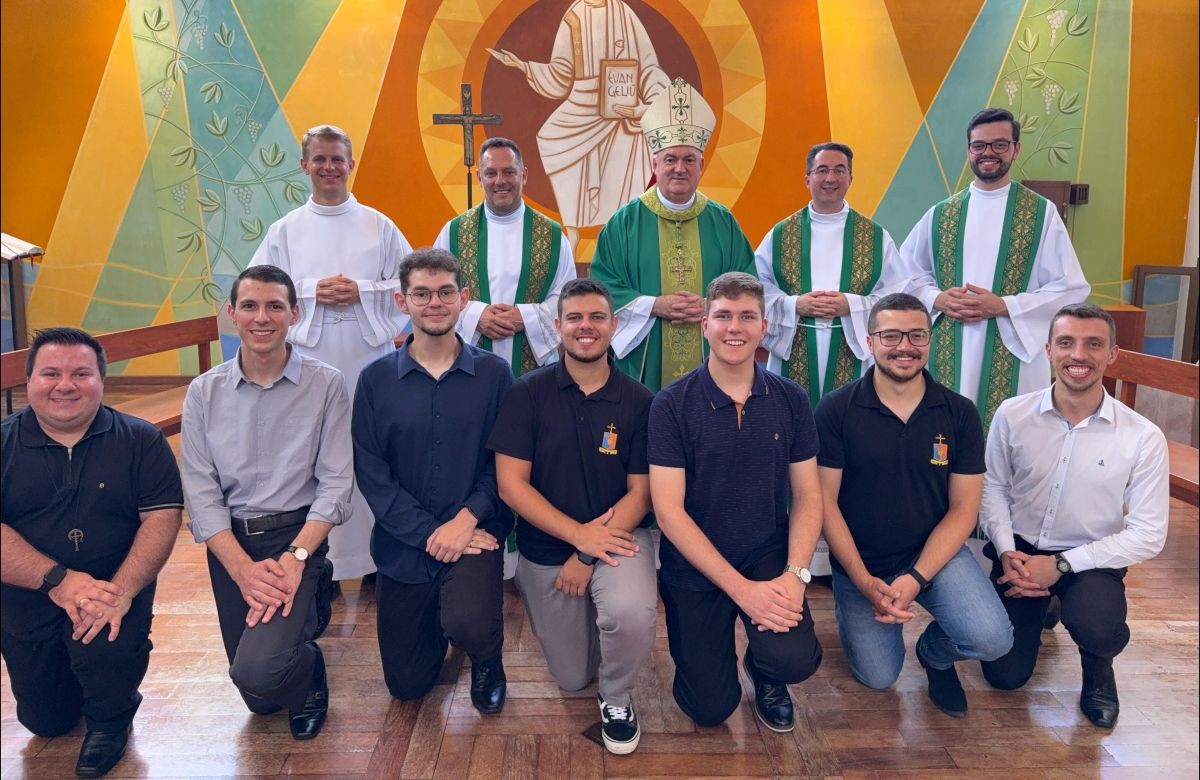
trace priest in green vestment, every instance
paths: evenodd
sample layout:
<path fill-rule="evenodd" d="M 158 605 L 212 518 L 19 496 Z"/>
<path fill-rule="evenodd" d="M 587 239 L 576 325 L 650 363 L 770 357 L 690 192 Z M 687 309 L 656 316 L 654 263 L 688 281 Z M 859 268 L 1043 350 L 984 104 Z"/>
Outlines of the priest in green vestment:
<path fill-rule="evenodd" d="M 651 154 L 656 185 L 618 210 L 601 231 L 588 275 L 609 287 L 617 308 L 619 327 L 612 344 L 621 369 L 655 392 L 702 363 L 706 351 L 699 324 L 704 311 L 704 291 L 713 278 L 730 271 L 755 273 L 752 249 L 732 213 L 698 191 L 705 151 L 716 124 L 716 116 L 697 90 L 682 79 L 677 79 L 649 105 L 640 123 Z"/>

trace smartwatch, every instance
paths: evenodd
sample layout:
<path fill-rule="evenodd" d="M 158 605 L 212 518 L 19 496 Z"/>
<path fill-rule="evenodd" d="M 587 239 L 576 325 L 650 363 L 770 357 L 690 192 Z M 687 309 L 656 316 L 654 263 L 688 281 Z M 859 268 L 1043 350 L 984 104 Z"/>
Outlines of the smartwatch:
<path fill-rule="evenodd" d="M 64 580 L 67 570 L 65 566 L 57 563 L 44 574 L 42 582 L 38 589 L 42 594 L 47 594 Z"/>
<path fill-rule="evenodd" d="M 811 571 L 806 567 L 787 564 L 784 569 L 785 573 L 792 573 L 805 585 L 811 583 L 812 577 Z"/>
<path fill-rule="evenodd" d="M 1056 553 L 1054 557 L 1058 571 L 1062 574 L 1069 574 L 1074 572 L 1068 560 L 1060 553 Z"/>
<path fill-rule="evenodd" d="M 596 556 L 587 555 L 581 551 L 577 551 L 576 554 L 577 559 L 585 565 L 592 566 L 599 560 Z"/>
<path fill-rule="evenodd" d="M 297 560 L 303 562 L 307 560 L 309 556 L 308 550 L 302 547 L 294 546 L 288 546 L 285 551 L 292 554 Z"/>
<path fill-rule="evenodd" d="M 914 567 L 913 567 L 903 573 L 905 573 L 912 577 L 918 584 L 920 588 L 920 592 L 925 592 L 930 587 L 931 583 Z"/>

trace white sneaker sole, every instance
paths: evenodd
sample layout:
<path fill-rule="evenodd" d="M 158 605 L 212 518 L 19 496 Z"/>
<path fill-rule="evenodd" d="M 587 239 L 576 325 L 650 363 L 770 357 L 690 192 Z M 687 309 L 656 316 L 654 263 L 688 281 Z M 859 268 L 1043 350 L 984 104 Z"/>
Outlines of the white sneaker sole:
<path fill-rule="evenodd" d="M 619 742 L 611 740 L 602 732 L 602 736 L 605 748 L 611 753 L 618 755 L 626 755 L 632 753 L 637 748 L 640 741 L 640 728 L 634 738 L 626 742 Z"/>

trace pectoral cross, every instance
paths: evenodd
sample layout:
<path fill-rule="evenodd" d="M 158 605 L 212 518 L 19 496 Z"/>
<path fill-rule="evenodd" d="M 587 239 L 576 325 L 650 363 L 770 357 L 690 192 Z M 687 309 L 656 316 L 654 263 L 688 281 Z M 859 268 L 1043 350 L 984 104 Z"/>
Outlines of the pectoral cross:
<path fill-rule="evenodd" d="M 434 124 L 458 124 L 462 126 L 464 163 L 467 169 L 467 208 L 471 208 L 473 204 L 473 183 L 470 169 L 475 164 L 474 153 L 474 138 L 473 133 L 475 125 L 501 124 L 503 118 L 501 114 L 491 113 L 474 113 L 472 109 L 472 88 L 470 83 L 462 83 L 461 88 L 461 114 L 435 113 L 432 117 Z"/>
<path fill-rule="evenodd" d="M 672 273 L 676 275 L 678 285 L 682 288 L 695 270 L 682 246 L 676 246 L 673 258 L 673 263 L 668 270 Z"/>
<path fill-rule="evenodd" d="M 69 531 L 67 535 L 69 541 L 73 542 L 75 550 L 75 552 L 79 552 L 79 545 L 84 536 L 84 532 L 81 529 L 75 528 Z"/>

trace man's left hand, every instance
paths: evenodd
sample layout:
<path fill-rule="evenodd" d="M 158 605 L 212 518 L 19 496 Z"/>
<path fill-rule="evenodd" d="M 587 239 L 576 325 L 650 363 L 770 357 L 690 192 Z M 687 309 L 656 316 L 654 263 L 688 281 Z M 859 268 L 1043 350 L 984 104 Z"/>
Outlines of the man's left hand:
<path fill-rule="evenodd" d="M 974 294 L 978 298 L 982 315 L 984 319 L 994 318 L 1008 315 L 1007 305 L 1002 298 L 994 294 L 991 290 L 969 283 L 964 286 L 969 293 Z"/>
<path fill-rule="evenodd" d="M 564 594 L 569 596 L 580 597 L 585 595 L 593 572 L 593 567 L 580 561 L 576 555 L 571 555 L 561 567 L 555 582 L 555 588 Z"/>
<path fill-rule="evenodd" d="M 788 594 L 797 604 L 803 605 L 806 592 L 806 586 L 800 579 L 790 572 L 785 572 L 776 579 Z M 770 629 L 760 624 L 757 627 L 759 631 L 765 631 Z"/>
<path fill-rule="evenodd" d="M 477 521 L 474 515 L 464 507 L 453 518 L 435 529 L 427 541 L 426 552 L 441 563 L 451 563 L 458 560 L 471 542 L 476 529 Z"/>
<path fill-rule="evenodd" d="M 132 598 L 127 595 L 122 595 L 117 598 L 117 605 L 113 606 L 97 601 L 91 603 L 99 606 L 100 615 L 98 616 L 80 611 L 80 620 L 73 624 L 72 639 L 88 644 L 98 635 L 105 626 L 109 627 L 109 642 L 115 641 L 119 634 L 123 618 L 131 608 Z"/>
<path fill-rule="evenodd" d="M 1031 555 L 1024 563 L 1026 575 L 1025 579 L 1043 589 L 1047 589 L 1056 583 L 1062 576 L 1057 567 L 1057 563 L 1053 555 Z M 1001 577 L 997 582 L 1004 585 L 1009 577 Z"/>

